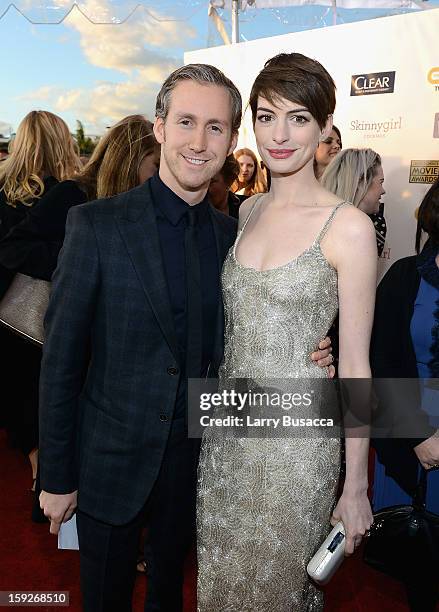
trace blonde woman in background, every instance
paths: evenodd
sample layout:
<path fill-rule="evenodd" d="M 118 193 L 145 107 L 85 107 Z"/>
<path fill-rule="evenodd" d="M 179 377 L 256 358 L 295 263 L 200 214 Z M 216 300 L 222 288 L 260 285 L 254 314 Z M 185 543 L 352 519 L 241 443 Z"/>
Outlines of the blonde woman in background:
<path fill-rule="evenodd" d="M 258 193 L 263 193 L 267 191 L 267 183 L 263 172 L 254 152 L 250 149 L 246 148 L 241 148 L 234 152 L 235 159 L 239 162 L 240 172 L 238 178 L 233 184 L 231 188 L 232 192 L 236 194 L 242 202 L 248 197 Z"/>
<path fill-rule="evenodd" d="M 75 143 L 66 124 L 59 116 L 47 111 L 38 110 L 29 112 L 19 125 L 15 138 L 10 147 L 10 155 L 0 164 L 0 243 L 13 231 L 57 184 L 80 169 L 81 165 Z M 2 378 L 4 384 L 1 392 L 6 396 L 6 380 L 9 390 L 8 397 L 13 398 L 3 417 L 10 438 L 29 458 L 32 469 L 32 479 L 36 479 L 38 434 L 37 409 L 39 367 L 41 349 L 16 336 L 5 327 L 0 328 L 0 341 L 3 355 Z M 3 296 L 16 272 L 21 272 L 34 276 L 38 265 L 36 254 L 32 253 L 25 268 L 21 267 L 20 253 L 12 249 L 4 260 L 0 255 L 0 298 Z"/>
<path fill-rule="evenodd" d="M 327 167 L 321 179 L 322 186 L 341 198 L 350 202 L 371 217 L 375 227 L 376 234 L 378 255 L 380 256 L 384 248 L 387 225 L 380 209 L 382 196 L 386 193 L 383 186 L 384 176 L 380 155 L 371 149 L 358 149 L 350 148 L 340 152 Z"/>
<path fill-rule="evenodd" d="M 326 168 L 342 148 L 342 142 L 340 130 L 335 126 L 333 126 L 329 136 L 320 142 L 314 157 L 314 170 L 316 178 L 320 180 Z"/>

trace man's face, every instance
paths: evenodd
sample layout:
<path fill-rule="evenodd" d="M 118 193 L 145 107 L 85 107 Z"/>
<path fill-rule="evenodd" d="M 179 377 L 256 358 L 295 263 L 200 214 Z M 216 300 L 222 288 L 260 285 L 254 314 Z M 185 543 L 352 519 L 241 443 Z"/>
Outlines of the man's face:
<path fill-rule="evenodd" d="M 232 152 L 236 145 L 237 134 L 232 134 L 231 125 L 231 102 L 229 93 L 224 87 L 211 84 L 202 84 L 189 80 L 179 81 L 172 92 L 168 114 L 165 120 L 157 118 L 154 125 L 154 133 L 161 146 L 160 177 L 175 193 L 190 203 L 195 203 L 204 197 L 211 179 L 223 166 L 226 156 Z"/>

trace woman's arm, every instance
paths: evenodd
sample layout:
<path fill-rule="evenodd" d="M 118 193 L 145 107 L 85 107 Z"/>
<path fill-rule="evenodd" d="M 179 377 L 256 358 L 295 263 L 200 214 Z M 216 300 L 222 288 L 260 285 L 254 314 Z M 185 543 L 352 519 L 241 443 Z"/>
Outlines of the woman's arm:
<path fill-rule="evenodd" d="M 377 270 L 377 258 L 374 226 L 366 215 L 354 208 L 342 210 L 331 241 L 333 254 L 338 276 L 339 310 L 339 375 L 341 379 L 371 379 L 371 372 L 369 362 L 369 346 L 373 319 Z M 351 554 L 372 523 L 373 519 L 369 501 L 367 496 L 368 480 L 367 476 L 369 440 L 368 414 L 362 414 L 359 419 L 359 425 L 351 430 L 345 420 L 346 449 L 346 476 L 342 495 L 333 513 L 332 524 L 342 519 L 346 532 L 346 554 Z M 365 385 L 367 390 L 368 384 L 359 380 L 352 397 L 358 396 L 368 404 L 363 392 Z M 353 404 L 352 409 L 357 412 L 358 406 Z"/>

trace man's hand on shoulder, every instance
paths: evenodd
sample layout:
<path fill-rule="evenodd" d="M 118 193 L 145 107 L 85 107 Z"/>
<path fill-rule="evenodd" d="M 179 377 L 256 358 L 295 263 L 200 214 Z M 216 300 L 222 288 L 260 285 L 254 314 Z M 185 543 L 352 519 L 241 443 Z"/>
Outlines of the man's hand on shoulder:
<path fill-rule="evenodd" d="M 77 491 L 66 494 L 54 494 L 42 490 L 39 497 L 40 502 L 40 506 L 44 514 L 50 521 L 50 533 L 54 534 L 58 534 L 61 523 L 66 522 L 71 518 L 77 506 Z"/>

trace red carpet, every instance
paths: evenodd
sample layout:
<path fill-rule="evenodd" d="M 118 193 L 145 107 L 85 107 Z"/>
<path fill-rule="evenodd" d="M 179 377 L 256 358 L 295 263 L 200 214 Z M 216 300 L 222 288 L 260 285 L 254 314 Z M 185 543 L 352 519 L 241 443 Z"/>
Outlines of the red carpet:
<path fill-rule="evenodd" d="M 79 572 L 78 553 L 74 551 L 58 551 L 56 536 L 49 536 L 47 523 L 40 525 L 31 522 L 30 517 L 32 497 L 28 490 L 31 484 L 31 471 L 27 461 L 20 453 L 7 447 L 4 432 L 0 429 L 0 455 L 1 485 L 0 494 L 0 591 L 23 590 L 61 590 L 70 592 L 70 612 L 80 612 Z M 364 565 L 361 560 L 362 555 L 358 554 L 345 562 L 327 589 L 325 612 L 403 612 L 408 610 L 402 588 L 399 583 L 385 577 Z M 184 612 L 196 611 L 195 596 L 195 570 L 193 558 L 188 564 L 186 575 Z M 134 612 L 142 612 L 146 583 L 145 577 L 139 575 L 137 579 L 133 607 Z M 40 606 L 39 611 L 63 610 L 67 608 Z"/>

